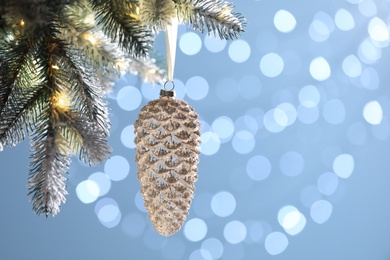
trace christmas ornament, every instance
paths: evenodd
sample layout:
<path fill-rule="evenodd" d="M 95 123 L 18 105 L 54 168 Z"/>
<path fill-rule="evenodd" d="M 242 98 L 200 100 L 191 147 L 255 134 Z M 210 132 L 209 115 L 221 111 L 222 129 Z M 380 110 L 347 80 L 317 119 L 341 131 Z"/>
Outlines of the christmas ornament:
<path fill-rule="evenodd" d="M 195 188 L 194 184 L 197 179 L 197 168 L 200 140 L 200 125 L 198 117 L 193 108 L 184 101 L 175 99 L 173 91 L 163 89 L 160 94 L 160 98 L 149 102 L 146 106 L 142 108 L 135 126 L 136 161 L 138 165 L 138 178 L 141 183 L 141 193 L 144 199 L 144 204 L 149 214 L 149 218 L 153 224 L 156 231 L 162 235 L 169 236 L 177 232 L 182 226 L 187 216 L 194 193 Z"/>

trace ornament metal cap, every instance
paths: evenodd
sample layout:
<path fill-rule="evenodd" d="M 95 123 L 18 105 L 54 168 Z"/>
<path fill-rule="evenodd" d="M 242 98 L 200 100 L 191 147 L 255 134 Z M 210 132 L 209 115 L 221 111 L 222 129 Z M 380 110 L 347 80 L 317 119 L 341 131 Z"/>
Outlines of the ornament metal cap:
<path fill-rule="evenodd" d="M 165 81 L 164 88 L 160 90 L 160 97 L 173 97 L 175 96 L 175 92 L 174 91 L 175 85 L 173 81 L 168 81 L 166 83 Z M 172 84 L 171 90 L 170 88 L 169 91 L 166 87 L 166 86 L 168 82 L 171 82 Z"/>

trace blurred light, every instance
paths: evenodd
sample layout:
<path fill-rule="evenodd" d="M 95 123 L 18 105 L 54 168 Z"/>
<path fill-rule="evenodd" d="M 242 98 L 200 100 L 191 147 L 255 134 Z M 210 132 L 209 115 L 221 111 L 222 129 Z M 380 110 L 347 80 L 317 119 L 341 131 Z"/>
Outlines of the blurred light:
<path fill-rule="evenodd" d="M 291 235 L 296 235 L 300 233 L 304 228 L 306 224 L 306 219 L 304 215 L 300 212 L 298 210 L 296 207 L 288 205 L 280 209 L 278 213 L 278 220 L 279 224 L 283 227 L 286 232 Z"/>
<path fill-rule="evenodd" d="M 147 212 L 146 208 L 144 206 L 144 200 L 141 194 L 140 195 L 140 191 L 137 191 L 134 202 L 135 202 L 135 204 L 138 210 L 142 212 Z"/>
<path fill-rule="evenodd" d="M 211 52 L 216 53 L 223 51 L 225 49 L 227 42 L 228 41 L 219 39 L 206 35 L 205 34 L 204 43 L 204 44 L 207 50 Z"/>
<path fill-rule="evenodd" d="M 99 196 L 100 192 L 98 184 L 94 181 L 90 180 L 86 180 L 79 183 L 76 188 L 76 193 L 81 202 L 85 203 L 86 204 L 94 202 Z"/>
<path fill-rule="evenodd" d="M 123 219 L 122 224 L 122 229 L 126 235 L 127 235 L 132 238 L 136 238 L 140 237 L 143 233 L 145 229 L 146 225 L 144 217 L 137 213 L 130 213 Z"/>
<path fill-rule="evenodd" d="M 358 56 L 361 61 L 367 64 L 372 64 L 376 62 L 381 58 L 382 54 L 382 49 L 376 46 L 372 43 L 371 39 L 367 38 L 359 45 L 358 52 Z"/>
<path fill-rule="evenodd" d="M 312 40 L 318 42 L 323 42 L 327 40 L 329 38 L 330 34 L 334 29 L 334 23 L 332 18 L 327 14 L 321 11 L 315 15 L 311 24 L 310 25 L 309 30 L 309 34 Z"/>
<path fill-rule="evenodd" d="M 278 133 L 282 131 L 286 128 L 287 124 L 287 123 L 284 125 L 280 125 L 275 119 L 275 109 L 270 109 L 272 110 L 267 111 L 264 116 L 263 121 L 264 126 L 269 132 L 274 133 Z M 278 109 L 280 112 L 280 110 L 282 111 L 284 110 Z M 285 115 L 287 119 L 287 115 Z"/>
<path fill-rule="evenodd" d="M 234 62 L 238 63 L 242 63 L 248 60 L 249 56 L 250 58 L 251 50 L 250 45 L 244 40 L 237 40 L 230 43 L 228 51 L 229 56 Z"/>
<path fill-rule="evenodd" d="M 273 78 L 278 76 L 282 73 L 284 66 L 284 62 L 282 58 L 278 54 L 274 53 L 268 53 L 261 58 L 260 65 L 260 69 L 263 74 L 268 77 Z"/>
<path fill-rule="evenodd" d="M 387 43 L 389 40 L 389 30 L 386 24 L 383 20 L 378 17 L 375 17 L 371 19 L 368 26 L 368 32 L 372 40 L 373 40 L 379 43 Z"/>
<path fill-rule="evenodd" d="M 323 200 L 319 200 L 312 204 L 310 211 L 310 214 L 314 222 L 321 224 L 325 223 L 330 217 L 332 212 L 333 207 L 331 203 L 329 201 Z"/>
<path fill-rule="evenodd" d="M 292 177 L 296 176 L 302 173 L 305 164 L 304 159 L 300 153 L 294 151 L 290 151 L 282 155 L 282 156 L 279 162 L 279 166 L 282 172 L 286 175 Z"/>
<path fill-rule="evenodd" d="M 371 17 L 376 15 L 377 13 L 377 8 L 375 2 L 371 0 L 365 0 L 361 2 L 360 2 L 358 6 L 360 13 L 366 17 Z"/>
<path fill-rule="evenodd" d="M 312 124 L 316 122 L 318 120 L 319 116 L 319 110 L 317 106 L 308 108 L 302 105 L 299 105 L 297 111 L 297 116 L 300 122 L 301 122 L 305 124 Z"/>
<path fill-rule="evenodd" d="M 265 179 L 270 175 L 271 171 L 271 164 L 269 160 L 265 157 L 261 155 L 257 155 L 252 157 L 248 160 L 246 167 L 246 171 L 249 177 L 254 180 L 257 181 L 261 181 Z"/>
<path fill-rule="evenodd" d="M 296 20 L 294 16 L 289 12 L 285 10 L 282 9 L 282 10 L 277 11 L 274 17 L 274 24 L 277 29 L 281 32 L 286 33 L 290 32 L 295 29 L 296 24 Z"/>
<path fill-rule="evenodd" d="M 116 181 L 120 181 L 127 177 L 128 174 L 130 170 L 130 165 L 127 160 L 123 157 L 118 155 L 114 156 L 113 156 L 107 160 L 104 166 L 104 170 L 106 174 L 110 177 L 111 180 Z"/>
<path fill-rule="evenodd" d="M 236 206 L 236 202 L 235 198 L 231 193 L 224 191 L 223 191 L 214 195 L 211 201 L 211 209 L 213 210 L 214 214 L 220 217 L 227 217 L 231 215 L 235 210 Z"/>
<path fill-rule="evenodd" d="M 357 4 L 362 2 L 366 0 L 348 0 L 346 1 L 353 4 Z"/>
<path fill-rule="evenodd" d="M 352 173 L 354 169 L 354 159 L 351 155 L 347 154 L 342 154 L 338 156 L 337 156 L 334 161 L 333 164 L 333 169 L 335 173 L 336 174 L 341 178 L 346 179 L 344 178 L 349 178 Z"/>
<path fill-rule="evenodd" d="M 185 83 L 186 89 L 186 93 L 189 98 L 193 100 L 200 100 L 206 97 L 208 93 L 209 89 L 209 86 L 207 81 L 202 77 L 198 76 L 194 76 L 187 80 L 186 85 Z"/>
<path fill-rule="evenodd" d="M 274 109 L 282 110 L 287 117 L 286 126 L 292 125 L 296 120 L 297 116 L 297 112 L 295 108 L 292 104 L 288 103 L 281 103 Z"/>
<path fill-rule="evenodd" d="M 127 126 L 122 130 L 121 135 L 121 141 L 124 146 L 131 149 L 134 149 L 136 146 L 134 142 L 135 135 L 134 130 L 134 125 L 132 124 Z"/>
<path fill-rule="evenodd" d="M 218 239 L 214 238 L 209 238 L 203 242 L 201 248 L 201 253 L 206 251 L 210 254 L 212 258 L 209 259 L 218 259 L 222 256 L 224 249 L 224 247 L 222 243 Z M 202 253 L 202 256 L 206 259 L 207 256 L 208 258 L 208 254 L 204 255 Z"/>
<path fill-rule="evenodd" d="M 267 223 L 263 221 L 251 220 L 246 222 L 246 224 L 248 232 L 245 242 L 252 243 L 260 243 L 264 242 L 266 235 L 270 233 L 271 227 L 268 223 Z"/>
<path fill-rule="evenodd" d="M 121 219 L 121 214 L 120 210 L 116 201 L 110 198 L 103 198 L 96 203 L 95 208 L 95 212 L 101 224 L 108 228 L 112 228 L 118 225 Z"/>
<path fill-rule="evenodd" d="M 270 255 L 277 255 L 281 253 L 287 248 L 289 243 L 287 238 L 286 235 L 280 232 L 272 232 L 266 237 L 265 242 L 265 248 Z"/>
<path fill-rule="evenodd" d="M 337 99 L 332 99 L 328 101 L 324 104 L 324 105 L 322 113 L 325 120 L 330 124 L 337 125 L 335 124 L 340 124 L 344 122 L 346 116 L 345 107 L 341 100 Z"/>
<path fill-rule="evenodd" d="M 258 98 L 261 92 L 262 86 L 260 79 L 256 76 L 250 75 L 246 75 L 248 76 L 245 76 L 240 79 L 238 84 L 239 88 L 239 92 L 241 96 L 245 99 L 254 99 Z"/>
<path fill-rule="evenodd" d="M 318 42 L 322 42 L 326 41 L 329 37 L 330 35 L 330 31 L 326 24 L 322 21 L 318 20 L 312 20 L 314 21 L 310 24 L 309 31 L 310 38 L 314 41 Z"/>
<path fill-rule="evenodd" d="M 109 191 L 111 187 L 111 181 L 108 175 L 102 172 L 95 172 L 88 177 L 88 180 L 90 180 L 94 182 L 98 185 L 99 192 L 99 196 L 103 196 L 107 194 Z"/>
<path fill-rule="evenodd" d="M 320 101 L 320 94 L 318 90 L 315 86 L 311 85 L 308 85 L 304 87 L 299 91 L 299 100 L 302 105 L 306 107 L 310 108 L 314 107 L 318 105 Z"/>
<path fill-rule="evenodd" d="M 336 190 L 338 186 L 338 182 L 339 180 L 337 176 L 334 173 L 330 172 L 326 172 L 319 176 L 317 183 L 318 190 L 323 194 L 329 196 L 335 193 Z"/>
<path fill-rule="evenodd" d="M 190 260 L 213 260 L 211 253 L 204 249 L 197 249 L 190 254 L 189 259 Z"/>
<path fill-rule="evenodd" d="M 187 55 L 193 55 L 197 54 L 200 51 L 202 46 L 202 42 L 199 36 L 195 33 L 191 32 L 186 32 L 188 33 L 184 33 L 180 38 L 179 42 L 179 46 L 182 52 Z"/>
<path fill-rule="evenodd" d="M 273 114 L 275 122 L 280 125 L 284 127 L 286 127 L 288 124 L 288 117 L 284 110 L 279 108 L 280 107 L 276 107 Z"/>
<path fill-rule="evenodd" d="M 184 230 L 184 234 L 187 239 L 193 242 L 196 242 L 201 240 L 206 236 L 207 232 L 207 226 L 205 222 L 201 219 L 197 218 L 194 218 L 189 220 L 185 223 Z"/>
<path fill-rule="evenodd" d="M 350 77 L 357 77 L 361 75 L 362 71 L 362 66 L 358 58 L 354 55 L 348 55 L 343 61 L 342 68 L 345 74 Z"/>
<path fill-rule="evenodd" d="M 120 107 L 124 110 L 127 111 L 131 111 L 137 109 L 140 105 L 142 101 L 142 96 L 139 90 L 133 86 L 127 86 L 120 89 L 117 95 L 117 102 Z"/>
<path fill-rule="evenodd" d="M 353 17 L 350 12 L 344 9 L 339 9 L 335 15 L 335 23 L 338 28 L 343 31 L 347 31 L 352 30 L 355 26 L 355 22 Z"/>
<path fill-rule="evenodd" d="M 210 156 L 213 155 L 218 152 L 221 143 L 219 138 L 218 135 L 212 132 L 205 132 L 201 134 L 201 143 L 200 150 L 202 154 Z"/>
<path fill-rule="evenodd" d="M 215 119 L 211 126 L 212 130 L 215 134 L 217 134 L 220 139 L 221 143 L 225 143 L 231 139 L 235 129 L 232 119 L 226 116 L 222 116 Z"/>
<path fill-rule="evenodd" d="M 379 83 L 380 81 L 379 76 L 377 72 L 374 68 L 370 67 L 366 68 L 365 68 L 362 73 L 360 79 L 361 85 L 365 88 L 369 90 L 375 90 L 379 88 Z"/>
<path fill-rule="evenodd" d="M 207 132 L 212 131 L 211 127 L 208 123 L 208 122 L 205 121 L 201 119 L 199 120 L 201 124 L 201 133 L 203 133 Z"/>
<path fill-rule="evenodd" d="M 327 80 L 331 75 L 331 69 L 328 62 L 327 61 L 324 57 L 317 57 L 311 61 L 310 68 L 310 73 L 312 77 L 316 80 L 321 81 Z"/>
<path fill-rule="evenodd" d="M 224 233 L 225 240 L 231 244 L 238 244 L 242 242 L 245 239 L 247 232 L 245 225 L 241 222 L 237 220 L 234 220 L 229 222 L 225 225 L 223 233 Z"/>
<path fill-rule="evenodd" d="M 235 151 L 240 154 L 247 154 L 251 152 L 254 149 L 255 145 L 255 141 L 254 137 L 250 132 L 246 131 L 238 131 L 234 136 L 232 141 L 232 145 Z"/>
<path fill-rule="evenodd" d="M 363 115 L 365 119 L 369 124 L 376 125 L 380 124 L 383 118 L 383 111 L 381 106 L 378 101 L 374 100 L 367 103 L 365 105 L 363 109 Z"/>

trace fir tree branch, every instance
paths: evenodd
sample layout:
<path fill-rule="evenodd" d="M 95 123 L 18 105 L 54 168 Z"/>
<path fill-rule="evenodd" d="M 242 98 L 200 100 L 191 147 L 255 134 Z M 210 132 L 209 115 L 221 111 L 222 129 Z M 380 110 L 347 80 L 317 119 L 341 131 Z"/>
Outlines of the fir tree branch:
<path fill-rule="evenodd" d="M 36 134 L 32 140 L 31 144 L 32 150 L 32 160 L 30 164 L 30 177 L 28 181 L 29 195 L 32 195 L 31 200 L 33 204 L 33 210 L 39 215 L 43 213 L 47 216 L 50 214 L 55 215 L 60 211 L 61 204 L 66 202 L 65 194 L 66 196 L 67 194 L 65 181 L 67 180 L 64 175 L 69 167 L 70 162 L 70 158 L 64 155 L 60 154 L 57 150 L 55 142 L 55 130 L 52 125 L 53 124 L 51 116 L 48 117 L 42 113 L 42 118 L 36 126 Z M 47 113 L 50 113 L 51 107 L 47 106 Z"/>
<path fill-rule="evenodd" d="M 243 31 L 244 33 L 245 18 L 239 13 L 232 13 L 231 11 L 234 7 L 233 5 L 222 0 L 172 0 L 175 2 L 178 13 L 179 20 L 183 22 L 192 24 L 193 29 L 201 31 L 203 34 L 206 28 L 209 34 L 213 32 L 215 37 L 218 34 L 221 39 L 231 39 L 238 38 Z"/>
<path fill-rule="evenodd" d="M 103 26 L 103 32 L 114 41 L 117 40 L 122 48 L 134 56 L 146 56 L 151 49 L 153 37 L 150 31 L 143 25 L 141 23 L 136 12 L 136 5 L 138 1 L 122 0 L 90 0 L 93 9 L 96 13 L 97 24 Z"/>
<path fill-rule="evenodd" d="M 40 65 L 40 68 L 46 72 L 41 74 L 43 84 L 48 90 L 48 95 L 41 95 L 39 114 L 33 122 L 33 137 L 31 142 L 32 158 L 30 165 L 30 177 L 28 181 L 33 209 L 38 215 L 44 213 L 47 217 L 49 214 L 56 215 L 60 210 L 61 204 L 66 201 L 65 196 L 67 194 L 64 175 L 69 167 L 70 161 L 69 157 L 60 153 L 60 147 L 56 144 L 55 139 L 61 127 L 61 122 L 59 116 L 61 109 L 57 95 L 60 91 L 61 86 L 64 82 L 63 74 L 57 72 L 60 58 L 59 52 L 61 43 L 55 36 L 57 32 L 54 25 L 50 24 L 42 34 L 40 40 L 41 51 L 37 52 L 37 61 Z"/>
<path fill-rule="evenodd" d="M 29 87 L 31 75 L 25 73 L 27 68 L 31 64 L 26 64 L 28 61 L 30 51 L 31 53 L 32 45 L 30 39 L 29 40 L 25 34 L 23 36 L 10 43 L 4 43 L 0 49 L 0 57 L 2 58 L 0 68 L 0 111 L 0 116 L 2 116 L 2 112 L 9 98 L 18 78 L 20 79 L 18 83 L 22 83 L 22 87 Z M 20 71 L 24 72 L 21 76 Z"/>

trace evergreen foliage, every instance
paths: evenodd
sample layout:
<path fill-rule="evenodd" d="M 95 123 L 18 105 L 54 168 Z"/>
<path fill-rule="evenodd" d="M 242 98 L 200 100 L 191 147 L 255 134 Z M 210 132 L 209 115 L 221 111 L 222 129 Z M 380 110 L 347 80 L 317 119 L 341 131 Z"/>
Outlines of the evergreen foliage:
<path fill-rule="evenodd" d="M 181 22 L 191 24 L 194 29 L 211 32 L 223 39 L 237 38 L 243 30 L 246 20 L 239 14 L 231 13 L 232 5 L 220 0 L 167 0 L 161 1 L 147 0 L 0 0 L 0 149 L 17 145 L 27 136 L 31 137 L 31 159 L 28 186 L 34 211 L 38 214 L 56 215 L 65 201 L 66 190 L 65 177 L 72 155 L 78 155 L 80 160 L 89 165 L 96 165 L 102 162 L 109 156 L 111 149 L 107 142 L 110 126 L 107 103 L 104 99 L 113 84 L 112 79 L 126 71 L 138 75 L 144 81 L 163 83 L 166 71 L 157 64 L 156 59 L 152 57 L 153 43 L 157 32 L 169 24 L 170 18 L 176 15 Z"/>

